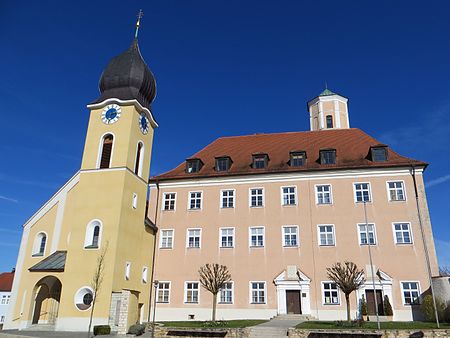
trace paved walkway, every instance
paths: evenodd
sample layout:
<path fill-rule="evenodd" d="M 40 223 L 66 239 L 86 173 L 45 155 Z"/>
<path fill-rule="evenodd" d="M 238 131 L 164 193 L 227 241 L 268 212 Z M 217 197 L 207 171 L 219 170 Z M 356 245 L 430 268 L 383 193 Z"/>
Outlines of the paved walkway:
<path fill-rule="evenodd" d="M 294 327 L 298 324 L 303 322 L 307 320 L 306 318 L 298 317 L 280 316 L 274 318 L 267 322 L 251 327 L 249 338 L 267 338 L 271 337 L 275 338 L 286 337 L 289 328 Z"/>

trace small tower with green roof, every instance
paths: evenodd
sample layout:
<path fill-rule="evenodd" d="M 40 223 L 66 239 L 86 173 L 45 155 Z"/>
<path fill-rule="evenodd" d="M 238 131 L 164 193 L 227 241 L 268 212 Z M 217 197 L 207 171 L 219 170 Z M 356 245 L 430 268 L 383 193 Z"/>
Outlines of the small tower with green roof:
<path fill-rule="evenodd" d="M 350 128 L 348 113 L 348 98 L 334 92 L 327 88 L 324 89 L 318 96 L 308 102 L 308 109 L 310 116 L 310 130 L 315 131 L 333 129 L 345 129 Z"/>

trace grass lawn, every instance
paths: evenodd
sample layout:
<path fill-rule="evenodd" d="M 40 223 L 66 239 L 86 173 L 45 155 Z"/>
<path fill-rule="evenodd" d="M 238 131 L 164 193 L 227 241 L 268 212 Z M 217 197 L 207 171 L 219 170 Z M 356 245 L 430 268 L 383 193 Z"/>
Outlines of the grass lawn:
<path fill-rule="evenodd" d="M 337 322 L 329 321 L 308 321 L 297 325 L 296 328 L 301 329 L 332 329 L 336 330 L 343 329 L 347 330 L 350 329 L 377 329 L 377 323 L 372 321 L 370 322 L 364 322 L 362 326 L 353 323 L 348 325 L 346 322 L 339 322 L 343 324 L 338 326 Z M 429 322 L 417 322 L 380 322 L 381 328 L 382 329 L 436 329 L 436 324 Z M 446 323 L 440 323 L 440 329 L 450 329 L 450 324 Z"/>
<path fill-rule="evenodd" d="M 215 323 L 208 321 L 169 321 L 159 322 L 157 323 L 162 324 L 166 327 L 189 328 L 239 328 L 257 325 L 268 321 L 266 320 L 230 320 L 228 321 L 218 321 Z"/>

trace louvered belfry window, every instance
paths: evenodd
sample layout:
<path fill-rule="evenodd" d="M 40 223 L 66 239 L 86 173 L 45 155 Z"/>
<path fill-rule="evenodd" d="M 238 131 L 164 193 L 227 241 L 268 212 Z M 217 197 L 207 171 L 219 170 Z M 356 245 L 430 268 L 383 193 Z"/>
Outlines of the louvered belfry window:
<path fill-rule="evenodd" d="M 104 137 L 103 141 L 102 152 L 100 162 L 100 169 L 109 168 L 110 166 L 111 155 L 112 151 L 113 141 L 113 137 L 110 133 Z"/>

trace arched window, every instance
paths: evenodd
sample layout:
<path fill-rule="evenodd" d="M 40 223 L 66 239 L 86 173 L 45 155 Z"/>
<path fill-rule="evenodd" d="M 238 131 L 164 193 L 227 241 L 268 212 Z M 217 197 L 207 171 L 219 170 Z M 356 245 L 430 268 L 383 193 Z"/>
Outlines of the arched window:
<path fill-rule="evenodd" d="M 326 124 L 327 128 L 333 128 L 333 117 L 331 115 L 327 115 L 326 118 Z"/>
<path fill-rule="evenodd" d="M 138 142 L 136 154 L 136 159 L 134 173 L 139 176 L 143 175 L 142 174 L 142 170 L 143 154 L 144 146 L 142 142 Z"/>
<path fill-rule="evenodd" d="M 85 239 L 84 247 L 87 249 L 94 249 L 99 248 L 100 244 L 101 236 L 102 223 L 98 220 L 93 220 L 87 225 Z"/>
<path fill-rule="evenodd" d="M 43 232 L 41 232 L 37 234 L 34 242 L 32 255 L 35 256 L 43 256 L 45 252 L 45 250 L 47 239 L 47 235 Z"/>
<path fill-rule="evenodd" d="M 113 143 L 113 135 L 109 134 L 106 134 L 103 138 L 102 143 L 100 159 L 100 163 L 99 168 L 101 169 L 110 167 L 111 158 Z"/>

